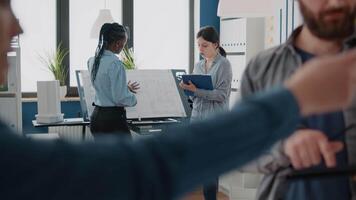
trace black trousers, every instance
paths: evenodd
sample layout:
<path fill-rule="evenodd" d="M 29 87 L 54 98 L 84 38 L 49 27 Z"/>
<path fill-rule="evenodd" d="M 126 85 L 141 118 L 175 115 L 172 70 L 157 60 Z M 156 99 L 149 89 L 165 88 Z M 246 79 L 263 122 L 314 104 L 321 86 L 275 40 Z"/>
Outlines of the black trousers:
<path fill-rule="evenodd" d="M 109 135 L 123 136 L 127 136 L 131 137 L 130 131 L 126 120 L 126 112 L 124 108 L 122 107 L 105 107 L 95 106 L 94 110 L 91 116 L 91 120 L 90 129 L 94 137 Z"/>
<path fill-rule="evenodd" d="M 215 180 L 215 181 L 209 184 L 207 184 L 203 185 L 203 191 L 204 199 L 207 200 L 217 200 L 218 184 L 218 179 Z"/>

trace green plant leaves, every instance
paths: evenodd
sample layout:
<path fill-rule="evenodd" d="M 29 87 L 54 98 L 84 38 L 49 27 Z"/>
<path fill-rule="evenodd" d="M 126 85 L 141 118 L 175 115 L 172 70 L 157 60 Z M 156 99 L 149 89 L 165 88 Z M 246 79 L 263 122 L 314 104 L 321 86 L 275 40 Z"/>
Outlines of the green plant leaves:
<path fill-rule="evenodd" d="M 134 54 L 132 48 L 130 50 L 126 44 L 124 48 L 123 47 L 122 61 L 125 68 L 125 69 L 130 70 L 135 69 L 134 56 Z"/>
<path fill-rule="evenodd" d="M 40 58 L 43 64 L 45 64 L 47 68 L 51 71 L 56 81 L 57 79 L 60 83 L 60 86 L 64 86 L 66 81 L 67 75 L 68 70 L 63 63 L 64 59 L 68 54 L 69 52 L 67 49 L 63 48 L 62 44 L 60 43 L 57 47 L 55 52 L 53 54 L 47 53 L 46 56 L 40 56 Z"/>

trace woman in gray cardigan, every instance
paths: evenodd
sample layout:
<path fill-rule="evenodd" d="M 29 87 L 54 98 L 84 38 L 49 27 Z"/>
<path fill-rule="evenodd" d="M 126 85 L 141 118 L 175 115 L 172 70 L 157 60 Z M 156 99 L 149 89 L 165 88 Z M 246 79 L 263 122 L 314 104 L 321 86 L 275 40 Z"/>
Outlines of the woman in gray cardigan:
<path fill-rule="evenodd" d="M 232 71 L 230 62 L 226 58 L 226 53 L 219 43 L 219 36 L 216 30 L 212 26 L 208 26 L 200 29 L 200 30 L 197 34 L 197 41 L 200 53 L 203 58 L 194 66 L 193 74 L 201 74 L 212 75 L 213 90 L 198 89 L 193 83 L 184 84 L 183 82 L 179 85 L 184 89 L 192 92 L 195 94 L 191 98 L 193 101 L 193 108 L 191 118 L 191 122 L 199 121 L 221 112 L 229 110 L 229 99 L 231 91 Z M 205 200 L 216 200 L 216 194 L 218 187 L 217 180 L 215 183 L 203 187 L 204 193 Z"/>

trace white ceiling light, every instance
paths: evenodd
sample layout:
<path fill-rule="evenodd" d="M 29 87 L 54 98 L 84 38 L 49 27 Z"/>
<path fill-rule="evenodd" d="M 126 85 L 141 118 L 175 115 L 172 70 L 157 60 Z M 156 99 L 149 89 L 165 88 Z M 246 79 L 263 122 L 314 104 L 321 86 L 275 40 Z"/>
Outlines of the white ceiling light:
<path fill-rule="evenodd" d="M 217 15 L 221 17 L 227 18 L 232 17 L 261 17 L 270 16 L 274 15 L 277 10 L 281 4 L 281 0 L 219 0 L 218 11 Z"/>
<path fill-rule="evenodd" d="M 110 9 L 106 9 L 106 0 L 105 1 L 105 9 L 101 9 L 99 10 L 99 14 L 94 23 L 90 33 L 90 37 L 95 39 L 99 38 L 99 35 L 101 27 L 104 23 L 113 23 L 114 21 L 112 16 L 111 13 Z"/>

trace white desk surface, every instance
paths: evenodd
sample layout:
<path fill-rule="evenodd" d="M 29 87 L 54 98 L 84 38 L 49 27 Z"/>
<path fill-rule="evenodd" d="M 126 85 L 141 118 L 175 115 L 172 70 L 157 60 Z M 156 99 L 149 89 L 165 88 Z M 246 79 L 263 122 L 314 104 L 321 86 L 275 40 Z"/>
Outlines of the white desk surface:
<path fill-rule="evenodd" d="M 52 123 L 47 123 L 49 124 L 43 123 L 37 123 L 37 121 L 35 120 L 32 121 L 33 126 L 36 127 L 40 127 L 57 126 L 69 126 L 84 125 L 88 125 L 91 123 L 88 121 L 84 121 L 83 118 L 65 118 L 62 122 Z"/>

